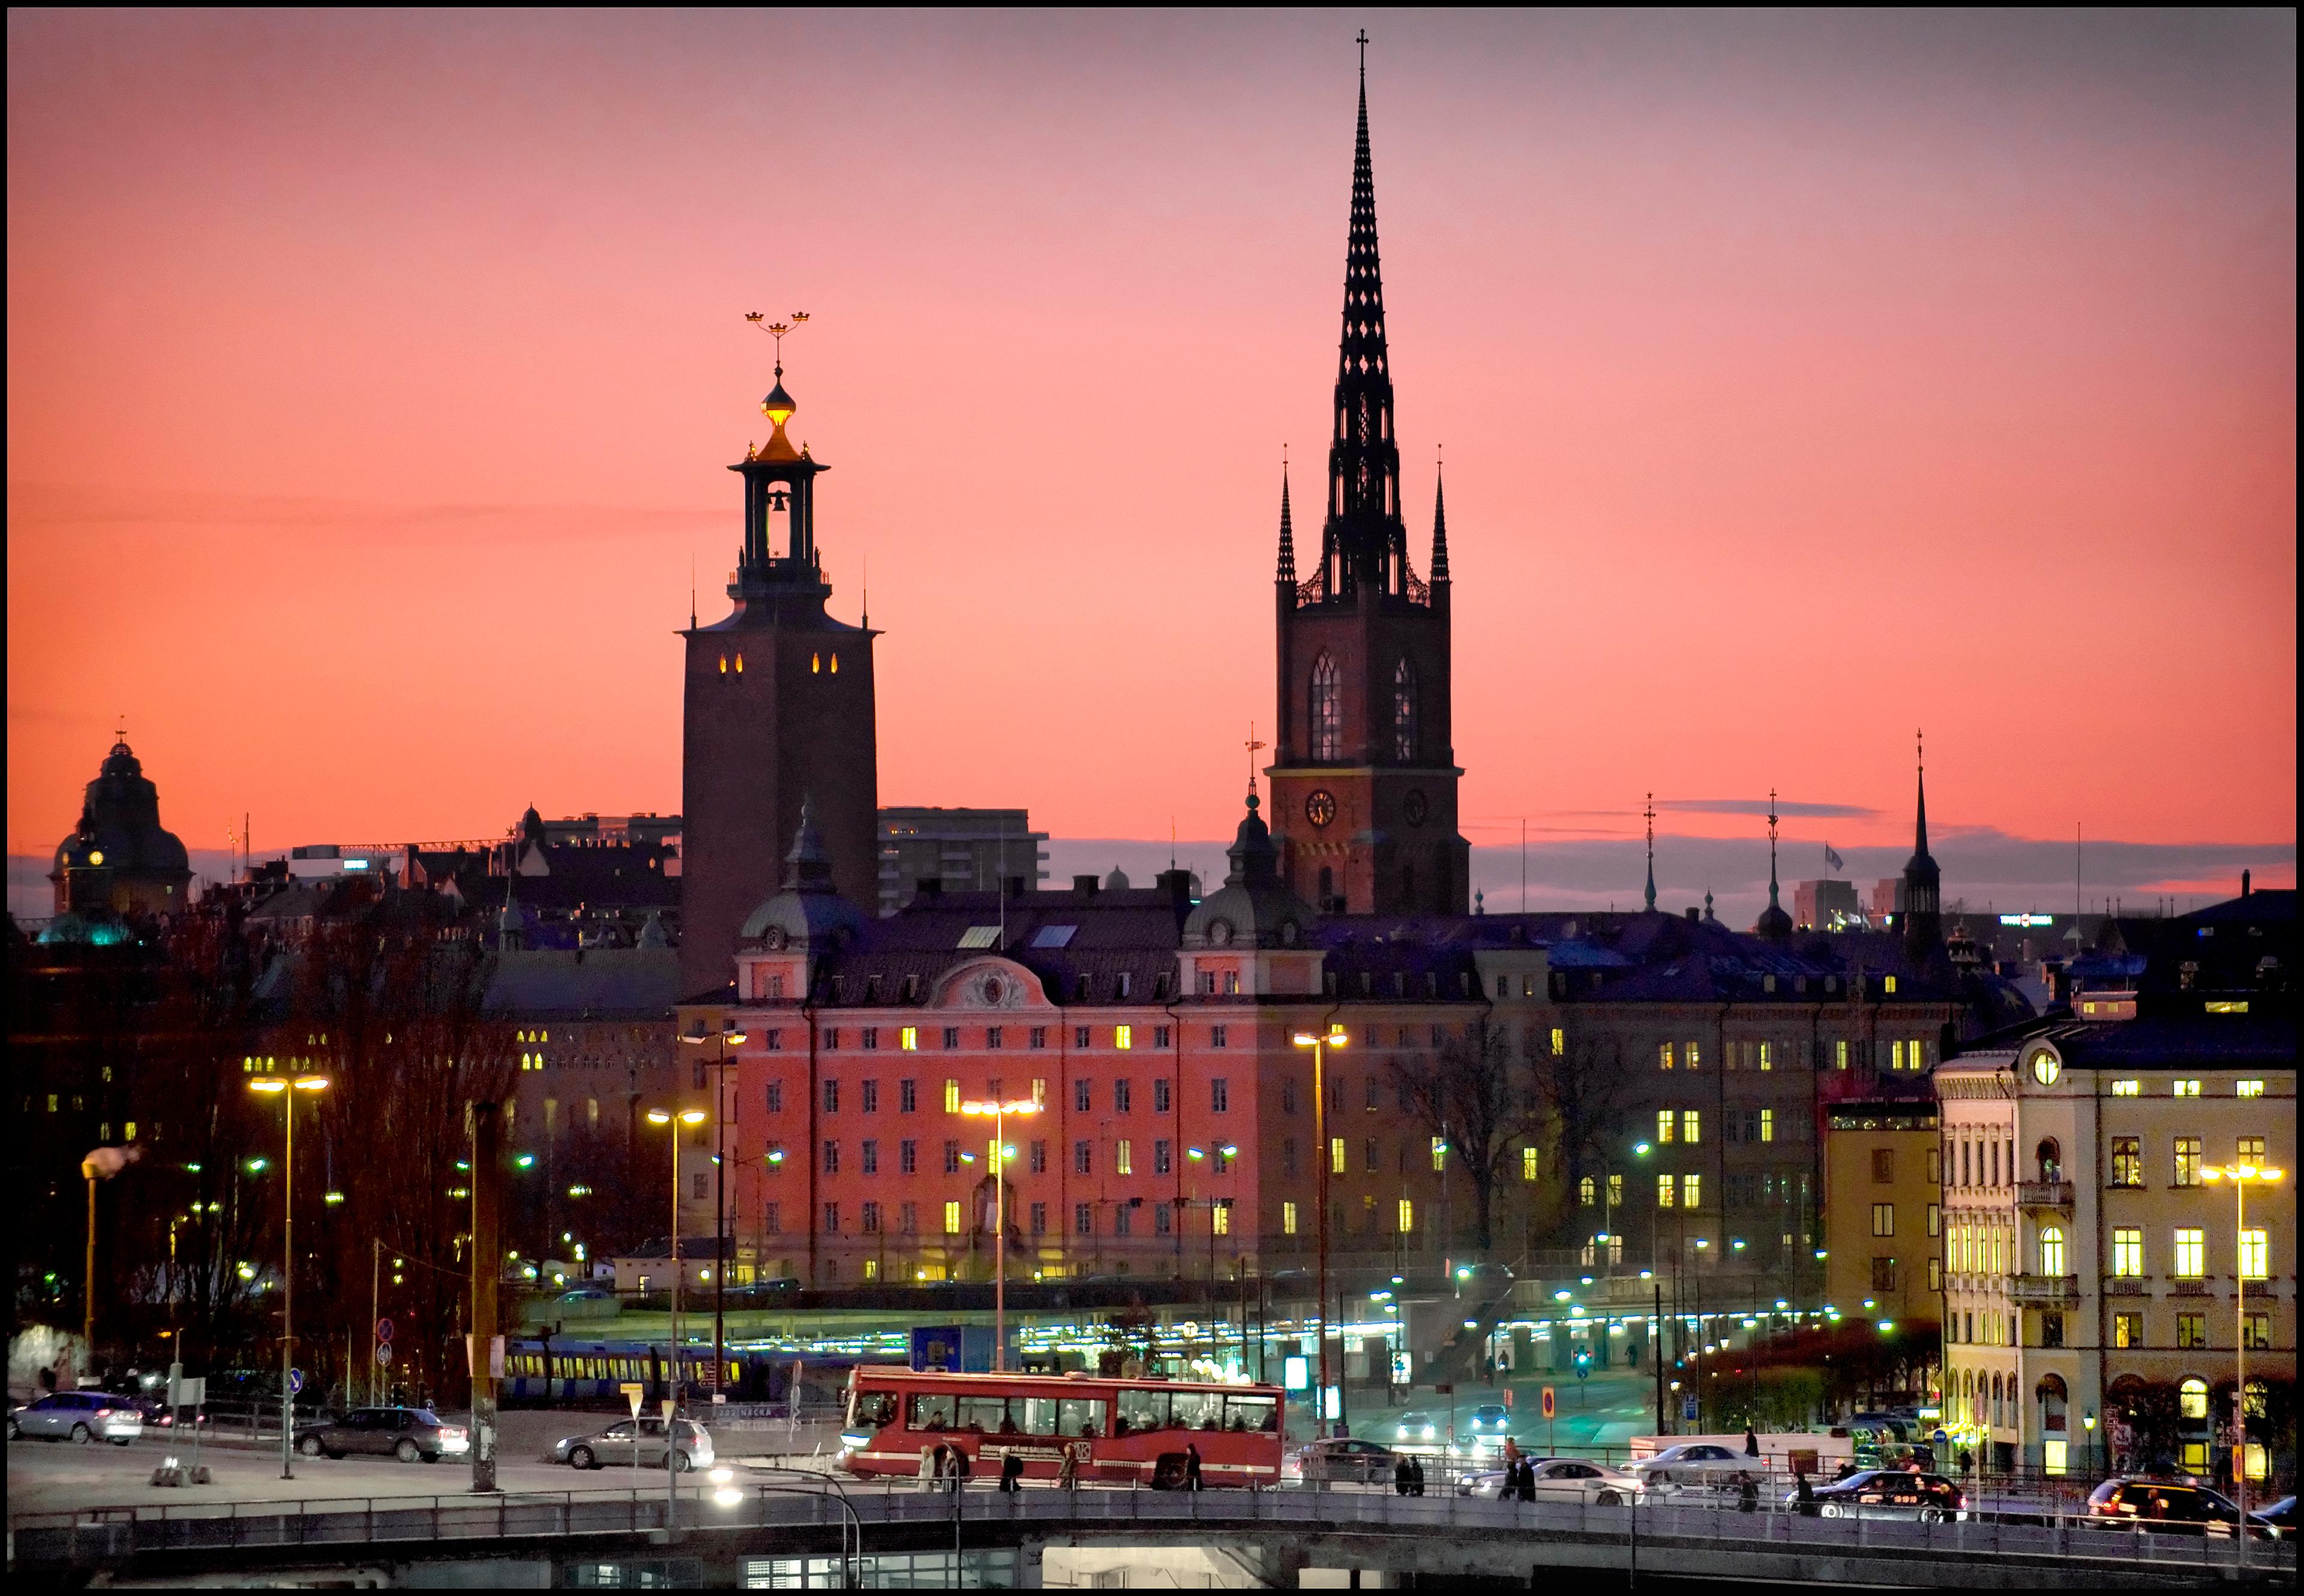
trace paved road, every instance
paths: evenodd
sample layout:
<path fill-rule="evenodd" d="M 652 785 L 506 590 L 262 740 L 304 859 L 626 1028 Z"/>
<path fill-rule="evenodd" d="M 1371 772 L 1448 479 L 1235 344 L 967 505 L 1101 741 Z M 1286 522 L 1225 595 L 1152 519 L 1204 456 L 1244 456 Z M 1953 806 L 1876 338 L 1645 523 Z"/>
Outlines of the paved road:
<path fill-rule="evenodd" d="M 1655 1433 L 1653 1374 L 1610 1369 L 1580 1382 L 1571 1374 L 1513 1379 L 1511 1435 L 1525 1452 L 1578 1454 L 1605 1447 L 1626 1448 L 1633 1436 Z M 1439 1450 L 1449 1422 L 1451 1399 L 1421 1388 L 1393 1406 L 1355 1404 L 1349 1419 L 1351 1433 L 1388 1446 L 1399 1444 L 1397 1425 L 1402 1413 L 1419 1412 L 1430 1415 L 1442 1434 L 1431 1449 Z M 1479 1405 L 1504 1401 L 1504 1386 L 1458 1384 L 1453 1401 L 1460 1451 L 1470 1443 L 1470 1414 Z M 1555 1387 L 1558 1417 L 1548 1426 L 1541 1415 L 1540 1392 L 1546 1382 Z"/>

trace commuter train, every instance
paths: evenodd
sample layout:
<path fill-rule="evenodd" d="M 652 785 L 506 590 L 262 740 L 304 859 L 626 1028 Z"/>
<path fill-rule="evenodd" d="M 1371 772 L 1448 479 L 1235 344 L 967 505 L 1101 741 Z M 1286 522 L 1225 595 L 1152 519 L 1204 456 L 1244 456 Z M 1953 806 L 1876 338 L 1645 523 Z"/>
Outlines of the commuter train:
<path fill-rule="evenodd" d="M 627 1385 L 640 1385 L 644 1400 L 652 1403 L 667 1395 L 673 1367 L 667 1343 L 627 1339 L 589 1339 L 555 1336 L 546 1338 L 530 1335 L 506 1338 L 504 1379 L 498 1388 L 499 1400 L 512 1405 L 623 1406 Z M 800 1372 L 802 1406 L 836 1403 L 857 1359 L 728 1346 L 718 1387 L 731 1403 L 787 1404 L 796 1367 Z M 681 1351 L 681 1373 L 690 1394 L 715 1389 L 712 1349 L 690 1346 Z"/>

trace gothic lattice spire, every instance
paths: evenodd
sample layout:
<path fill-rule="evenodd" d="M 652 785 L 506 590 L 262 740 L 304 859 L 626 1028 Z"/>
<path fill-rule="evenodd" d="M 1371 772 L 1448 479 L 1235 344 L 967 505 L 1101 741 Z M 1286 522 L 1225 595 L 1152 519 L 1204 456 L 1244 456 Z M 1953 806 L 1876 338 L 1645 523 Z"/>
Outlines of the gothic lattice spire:
<path fill-rule="evenodd" d="M 1297 581 L 1287 469 L 1283 459 L 1283 498 L 1281 509 L 1276 582 L 1292 588 Z"/>
<path fill-rule="evenodd" d="M 1444 514 L 1444 482 L 1436 467 L 1436 504 L 1430 573 L 1432 583 L 1444 583 L 1450 582 L 1450 572 Z"/>

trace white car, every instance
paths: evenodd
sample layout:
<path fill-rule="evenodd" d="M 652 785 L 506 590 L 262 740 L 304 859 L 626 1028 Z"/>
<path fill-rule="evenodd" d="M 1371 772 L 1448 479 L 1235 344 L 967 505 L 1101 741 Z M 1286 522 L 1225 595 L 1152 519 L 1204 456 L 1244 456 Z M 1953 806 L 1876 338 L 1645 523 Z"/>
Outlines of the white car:
<path fill-rule="evenodd" d="M 85 1444 L 100 1439 L 125 1447 L 140 1438 L 143 1428 L 142 1415 L 131 1400 L 95 1391 L 71 1391 L 46 1395 L 9 1415 L 9 1436 L 13 1439 L 21 1435 Z"/>
<path fill-rule="evenodd" d="M 1411 1411 L 1402 1414 L 1396 1428 L 1396 1440 L 1405 1443 L 1431 1442 L 1437 1438 L 1437 1427 L 1433 1416 L 1427 1413 Z"/>
<path fill-rule="evenodd" d="M 1583 1502 L 1604 1507 L 1620 1506 L 1640 1496 L 1645 1489 L 1641 1481 L 1630 1473 L 1588 1460 L 1570 1458 L 1531 1458 L 1535 1476 L 1534 1491 L 1537 1500 Z M 1504 1496 L 1507 1475 L 1502 1470 L 1468 1476 L 1460 1483 L 1458 1494 L 1495 1499 Z"/>
<path fill-rule="evenodd" d="M 1635 1462 L 1631 1468 L 1645 1489 L 1739 1484 L 1748 1478 L 1758 1480 L 1766 1477 L 1766 1462 L 1716 1443 L 1683 1443 L 1666 1447 L 1650 1457 Z"/>

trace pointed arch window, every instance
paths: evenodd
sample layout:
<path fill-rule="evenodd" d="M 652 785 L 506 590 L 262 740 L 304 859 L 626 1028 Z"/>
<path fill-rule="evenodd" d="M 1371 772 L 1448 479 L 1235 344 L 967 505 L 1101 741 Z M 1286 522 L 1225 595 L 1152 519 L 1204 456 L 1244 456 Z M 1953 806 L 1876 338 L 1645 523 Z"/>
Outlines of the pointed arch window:
<path fill-rule="evenodd" d="M 1410 661 L 1404 655 L 1396 665 L 1393 687 L 1393 755 L 1401 762 L 1413 762 L 1418 756 L 1418 686 L 1416 674 Z"/>
<path fill-rule="evenodd" d="M 1310 757 L 1315 760 L 1334 760 L 1342 758 L 1340 674 L 1333 657 L 1325 651 L 1317 658 L 1311 678 L 1309 700 L 1309 718 Z"/>

